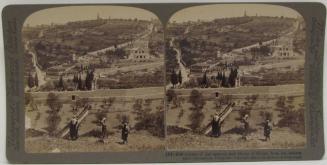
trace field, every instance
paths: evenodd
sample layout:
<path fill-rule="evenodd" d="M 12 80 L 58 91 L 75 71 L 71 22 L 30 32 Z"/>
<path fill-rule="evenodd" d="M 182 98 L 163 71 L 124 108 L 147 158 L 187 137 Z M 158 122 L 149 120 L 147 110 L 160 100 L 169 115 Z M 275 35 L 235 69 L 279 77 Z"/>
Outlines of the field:
<path fill-rule="evenodd" d="M 216 89 L 212 88 L 200 89 L 195 89 L 200 92 L 205 103 L 202 109 L 198 110 L 203 114 L 203 119 L 199 127 L 201 129 L 205 128 L 211 121 L 213 115 L 217 112 L 221 112 L 227 104 L 227 102 L 234 102 L 235 104 L 232 111 L 223 122 L 221 130 L 223 135 L 218 138 L 213 138 L 193 130 L 191 126 L 195 119 L 192 116 L 194 104 L 189 100 L 192 90 L 182 89 L 173 90 L 178 96 L 170 102 L 166 115 L 166 120 L 168 129 L 167 148 L 173 150 L 223 149 L 230 149 L 289 148 L 300 148 L 305 146 L 304 121 L 299 121 L 301 117 L 296 117 L 289 114 L 288 110 L 292 111 L 292 113 L 302 115 L 304 104 L 304 85 L 298 84 L 296 85 L 285 85 L 268 87 L 264 86 L 241 87 L 232 89 L 228 88 L 222 88 Z M 266 119 L 265 114 L 269 114 L 273 125 L 271 140 L 267 142 L 264 141 L 263 128 L 263 123 Z M 244 111 L 249 115 L 250 133 L 246 140 L 242 139 L 242 124 L 240 120 Z M 287 117 L 288 124 L 283 123 Z M 216 92 L 218 92 L 219 97 L 215 97 Z"/>
<path fill-rule="evenodd" d="M 29 93 L 30 101 L 25 110 L 26 146 L 26 151 L 31 152 L 52 152 L 52 150 L 60 150 L 60 152 L 111 151 L 126 151 L 149 150 L 158 150 L 164 148 L 164 141 L 160 131 L 164 129 L 164 123 L 158 119 L 163 118 L 163 102 L 163 88 L 158 87 L 154 88 L 115 90 L 83 91 L 59 92 L 52 92 L 59 98 L 59 102 L 63 105 L 58 114 L 61 119 L 57 127 L 56 133 L 66 126 L 70 121 L 73 115 L 83 110 L 83 105 L 91 105 L 88 116 L 80 123 L 79 134 L 80 138 L 76 141 L 70 141 L 65 138 L 63 139 L 50 136 L 48 119 L 50 109 L 46 102 L 49 92 L 43 92 Z M 121 137 L 120 128 L 124 117 L 128 120 L 131 127 L 131 132 L 129 136 L 129 141 L 128 145 L 121 145 L 120 135 Z M 105 115 L 107 119 L 106 123 L 109 136 L 104 143 L 99 142 L 98 134 L 102 128 L 97 124 L 99 115 Z M 137 119 L 144 111 L 144 116 L 151 115 L 159 117 L 150 120 L 159 125 L 150 125 L 143 128 L 141 124 L 143 119 Z M 143 92 L 149 90 L 157 92 L 152 95 L 144 95 Z M 76 98 L 76 101 L 72 100 L 73 94 Z M 142 108 L 135 110 L 137 105 Z M 73 111 L 73 107 L 77 107 L 77 110 Z M 156 127 L 162 127 L 162 129 L 156 129 Z M 38 142 L 36 146 L 35 142 Z"/>

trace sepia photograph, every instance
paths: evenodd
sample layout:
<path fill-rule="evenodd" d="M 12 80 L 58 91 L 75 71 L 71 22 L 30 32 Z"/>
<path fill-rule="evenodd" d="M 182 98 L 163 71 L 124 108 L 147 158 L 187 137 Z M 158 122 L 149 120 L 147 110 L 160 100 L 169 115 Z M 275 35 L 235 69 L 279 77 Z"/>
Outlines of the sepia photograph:
<path fill-rule="evenodd" d="M 294 149 L 306 147 L 304 87 L 304 72 L 306 37 L 305 33 L 306 29 L 303 17 L 293 9 L 277 5 L 255 4 L 217 4 L 213 5 L 203 5 L 186 8 L 176 12 L 170 19 L 167 25 L 165 33 L 166 95 L 167 103 L 166 108 L 167 150 L 209 150 L 262 149 Z"/>
<path fill-rule="evenodd" d="M 25 21 L 22 30 L 22 42 L 24 46 L 25 112 L 25 152 L 30 153 L 94 152 L 152 151 L 165 149 L 164 104 L 165 93 L 164 66 L 164 38 L 163 27 L 157 16 L 150 12 L 139 8 L 107 5 L 99 6 L 70 6 L 49 8 L 32 13 Z"/>

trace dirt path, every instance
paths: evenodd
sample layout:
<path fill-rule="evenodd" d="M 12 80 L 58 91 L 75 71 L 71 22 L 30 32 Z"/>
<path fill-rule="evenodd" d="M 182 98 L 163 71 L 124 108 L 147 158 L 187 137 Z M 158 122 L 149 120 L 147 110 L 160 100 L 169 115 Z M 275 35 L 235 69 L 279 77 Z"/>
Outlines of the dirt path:
<path fill-rule="evenodd" d="M 150 135 L 146 132 L 139 132 L 130 134 L 128 140 L 128 144 L 121 144 L 122 140 L 120 138 L 120 134 L 121 133 L 117 132 L 112 135 L 109 135 L 108 139 L 105 140 L 105 143 L 99 142 L 99 139 L 94 137 L 80 137 L 77 141 L 72 141 L 60 138 L 41 137 L 33 138 L 25 138 L 25 151 L 29 153 L 40 153 L 63 152 L 107 152 L 136 151 L 156 151 L 165 149 L 164 139 L 156 137 Z"/>
<path fill-rule="evenodd" d="M 167 148 L 170 150 L 220 150 L 243 149 L 274 149 L 301 148 L 305 147 L 306 140 L 305 135 L 293 132 L 287 128 L 274 128 L 272 132 L 270 141 L 264 141 L 263 131 L 264 130 L 260 129 L 253 133 L 248 136 L 248 140 L 241 139 L 241 135 L 234 133 L 223 133 L 221 137 L 217 138 L 213 138 L 209 136 L 206 136 L 197 134 L 187 133 L 175 135 L 169 135 L 167 139 Z"/>
<path fill-rule="evenodd" d="M 30 42 L 26 42 L 25 45 L 25 50 L 27 50 L 29 54 L 33 55 L 32 56 L 32 60 L 33 66 L 34 67 L 38 77 L 38 82 L 39 84 L 37 85 L 41 86 L 45 84 L 46 83 L 45 76 L 46 78 L 46 73 L 40 69 L 38 62 L 37 56 L 34 51 L 30 48 Z"/>

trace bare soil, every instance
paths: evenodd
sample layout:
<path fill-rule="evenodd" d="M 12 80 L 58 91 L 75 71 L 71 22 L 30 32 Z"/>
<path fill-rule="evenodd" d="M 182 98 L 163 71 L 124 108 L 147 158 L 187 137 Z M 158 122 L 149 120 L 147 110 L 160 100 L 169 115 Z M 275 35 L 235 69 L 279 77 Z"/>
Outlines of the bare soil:
<path fill-rule="evenodd" d="M 25 138 L 25 151 L 29 153 L 50 153 L 61 152 L 59 153 L 66 152 L 111 152 L 134 151 L 149 151 L 164 150 L 165 148 L 164 139 L 162 138 L 155 137 L 151 135 L 144 131 L 145 132 L 140 132 L 130 133 L 128 140 L 128 144 L 122 144 L 122 140 L 120 138 L 120 133 L 117 132 L 111 135 L 106 139 L 104 143 L 99 141 L 99 139 L 94 137 L 81 137 L 75 141 L 72 141 L 67 139 L 57 138 L 53 138 L 45 136 L 33 138 Z"/>
<path fill-rule="evenodd" d="M 191 133 L 190 132 L 182 134 L 169 135 L 167 138 L 167 146 L 168 150 L 222 150 L 245 149 L 290 149 L 301 148 L 305 147 L 306 140 L 305 135 L 300 134 L 296 133 L 291 130 L 287 128 L 274 128 L 272 132 L 270 141 L 265 141 L 264 138 L 262 129 L 258 130 L 254 132 L 249 135 L 247 140 L 242 139 L 241 135 L 233 133 L 223 133 L 219 138 L 215 138 L 208 136 Z"/>

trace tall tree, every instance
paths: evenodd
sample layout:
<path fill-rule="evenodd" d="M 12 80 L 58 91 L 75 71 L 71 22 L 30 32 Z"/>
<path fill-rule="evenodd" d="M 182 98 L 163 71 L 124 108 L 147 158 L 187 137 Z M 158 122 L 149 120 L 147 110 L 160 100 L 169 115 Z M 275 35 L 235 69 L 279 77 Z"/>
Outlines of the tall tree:
<path fill-rule="evenodd" d="M 78 78 L 76 74 L 74 74 L 73 81 L 76 85 L 78 82 Z"/>
<path fill-rule="evenodd" d="M 221 85 L 222 87 L 226 87 L 226 81 L 225 72 L 223 72 L 222 75 L 221 81 Z"/>
<path fill-rule="evenodd" d="M 181 86 L 182 83 L 182 75 L 181 70 L 179 70 L 178 77 L 178 81 Z"/>
<path fill-rule="evenodd" d="M 38 77 L 37 73 L 35 72 L 34 80 L 34 84 L 37 88 L 39 84 Z"/>
<path fill-rule="evenodd" d="M 231 87 L 235 87 L 237 75 L 237 69 L 235 68 L 236 69 L 232 69 L 234 68 L 230 69 L 230 72 L 228 80 L 228 85 Z"/>
<path fill-rule="evenodd" d="M 34 80 L 31 74 L 32 73 L 29 73 L 27 81 L 27 84 L 29 88 L 33 88 L 34 86 Z"/>
<path fill-rule="evenodd" d="M 82 80 L 80 75 L 79 74 L 78 81 L 78 85 L 77 86 L 78 90 L 83 90 L 83 85 Z"/>
<path fill-rule="evenodd" d="M 202 80 L 202 86 L 206 88 L 208 87 L 208 81 L 207 74 L 208 73 L 204 72 Z"/>
<path fill-rule="evenodd" d="M 60 90 L 64 90 L 64 86 L 63 77 L 64 76 L 60 75 L 58 85 L 58 89 Z"/>
<path fill-rule="evenodd" d="M 175 86 L 178 82 L 178 77 L 175 71 L 176 70 L 173 70 L 171 76 L 171 84 L 172 82 L 174 89 L 175 87 Z"/>
<path fill-rule="evenodd" d="M 49 93 L 47 97 L 46 103 L 48 106 L 50 110 L 46 112 L 50 115 L 47 118 L 47 122 L 48 126 L 47 130 L 48 130 L 50 136 L 55 136 L 57 132 L 57 129 L 61 120 L 61 118 L 59 114 L 59 112 L 61 109 L 63 105 L 63 104 L 59 99 L 58 95 L 56 95 L 53 93 Z"/>
<path fill-rule="evenodd" d="M 194 106 L 190 107 L 191 113 L 189 116 L 189 118 L 191 122 L 190 127 L 193 131 L 197 132 L 201 126 L 205 116 L 202 110 L 206 102 L 203 96 L 200 92 L 196 90 L 192 90 L 189 98 L 189 102 Z"/>

